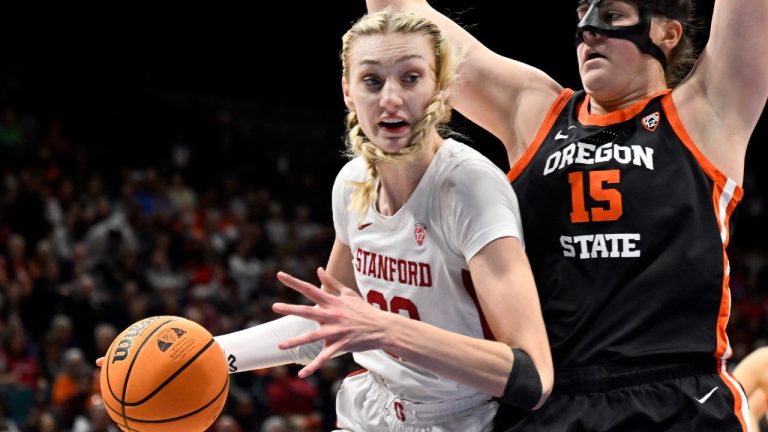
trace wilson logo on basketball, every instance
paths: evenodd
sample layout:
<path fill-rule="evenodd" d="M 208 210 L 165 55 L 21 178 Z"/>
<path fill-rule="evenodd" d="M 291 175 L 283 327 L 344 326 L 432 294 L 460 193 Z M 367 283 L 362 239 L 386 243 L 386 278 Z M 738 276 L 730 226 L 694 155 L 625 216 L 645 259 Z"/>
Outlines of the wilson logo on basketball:
<path fill-rule="evenodd" d="M 162 352 L 166 351 L 187 332 L 183 330 L 176 328 L 168 328 L 160 332 L 157 336 L 157 343 L 159 348 Z"/>
<path fill-rule="evenodd" d="M 652 132 L 656 129 L 659 123 L 660 116 L 660 112 L 656 112 L 644 117 L 642 121 L 643 126 L 648 130 Z"/>
<path fill-rule="evenodd" d="M 416 241 L 419 246 L 423 245 L 426 239 L 427 229 L 425 224 L 419 223 L 413 224 L 414 230 L 414 236 Z"/>
<path fill-rule="evenodd" d="M 133 343 L 133 339 L 141 334 L 143 329 L 145 328 L 160 317 L 151 317 L 147 319 L 136 323 L 130 326 L 126 331 L 122 339 L 118 343 L 115 349 L 115 353 L 112 357 L 112 363 L 125 360 L 128 356 Z"/>

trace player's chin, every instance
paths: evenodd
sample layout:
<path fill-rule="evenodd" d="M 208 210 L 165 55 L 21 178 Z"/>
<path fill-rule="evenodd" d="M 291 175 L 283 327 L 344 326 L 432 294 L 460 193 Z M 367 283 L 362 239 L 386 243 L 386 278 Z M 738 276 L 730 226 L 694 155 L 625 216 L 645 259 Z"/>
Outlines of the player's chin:
<path fill-rule="evenodd" d="M 379 136 L 374 143 L 379 149 L 386 153 L 390 153 L 391 154 L 400 152 L 404 148 L 410 143 L 411 135 L 386 133 Z"/>
<path fill-rule="evenodd" d="M 584 90 L 593 97 L 608 93 L 615 82 L 615 78 L 607 71 L 603 69 L 593 69 L 586 71 L 582 71 L 581 77 Z"/>

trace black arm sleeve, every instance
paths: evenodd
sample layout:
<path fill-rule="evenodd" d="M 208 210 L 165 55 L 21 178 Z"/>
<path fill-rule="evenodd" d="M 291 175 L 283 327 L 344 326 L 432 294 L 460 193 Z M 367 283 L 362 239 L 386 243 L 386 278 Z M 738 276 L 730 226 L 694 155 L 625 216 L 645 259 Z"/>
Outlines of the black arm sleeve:
<path fill-rule="evenodd" d="M 514 354 L 514 363 L 503 394 L 500 399 L 501 402 L 528 410 L 531 410 L 538 403 L 542 396 L 542 386 L 539 374 L 531 358 L 525 351 L 516 348 L 512 350 Z"/>

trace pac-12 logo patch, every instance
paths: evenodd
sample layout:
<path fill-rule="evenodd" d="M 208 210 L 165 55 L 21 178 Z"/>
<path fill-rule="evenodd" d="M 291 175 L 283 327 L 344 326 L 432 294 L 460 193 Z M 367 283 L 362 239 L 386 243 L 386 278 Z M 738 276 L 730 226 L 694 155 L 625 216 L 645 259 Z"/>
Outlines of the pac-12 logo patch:
<path fill-rule="evenodd" d="M 416 223 L 413 225 L 414 231 L 414 236 L 416 241 L 419 246 L 423 245 L 426 239 L 427 231 L 426 225 L 422 223 Z"/>
<path fill-rule="evenodd" d="M 183 330 L 178 328 L 168 328 L 170 329 L 165 329 L 160 332 L 157 337 L 157 342 L 158 346 L 162 352 L 166 351 L 179 339 L 187 332 Z"/>
<path fill-rule="evenodd" d="M 660 114 L 658 111 L 646 116 L 642 119 L 642 123 L 644 127 L 648 130 L 652 132 L 656 129 L 659 123 Z"/>

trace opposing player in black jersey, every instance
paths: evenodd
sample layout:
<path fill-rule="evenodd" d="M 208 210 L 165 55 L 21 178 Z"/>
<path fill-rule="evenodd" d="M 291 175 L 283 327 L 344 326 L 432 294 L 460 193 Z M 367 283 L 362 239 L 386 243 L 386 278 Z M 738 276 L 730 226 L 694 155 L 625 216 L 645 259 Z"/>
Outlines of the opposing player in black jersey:
<path fill-rule="evenodd" d="M 577 2 L 576 50 L 583 91 L 564 89 L 540 69 L 495 54 L 455 23 L 422 0 L 366 0 L 369 10 L 390 6 L 415 10 L 440 24 L 467 57 L 460 71 L 463 78 L 453 107 L 500 139 L 505 144 L 511 168 L 509 176 L 520 200 L 527 249 L 538 287 L 556 370 L 553 394 L 540 410 L 514 420 L 513 431 L 749 431 L 747 398 L 726 367 L 731 354 L 727 333 L 730 308 L 728 245 L 732 212 L 741 198 L 746 147 L 768 98 L 768 4 L 765 0 L 715 1 L 708 43 L 696 61 L 693 52 L 692 2 L 688 0 L 583 0 Z"/>

